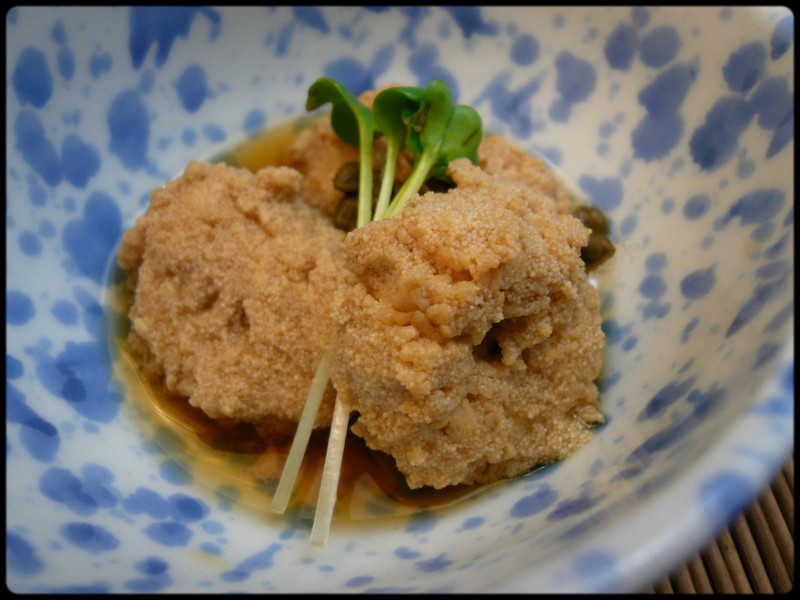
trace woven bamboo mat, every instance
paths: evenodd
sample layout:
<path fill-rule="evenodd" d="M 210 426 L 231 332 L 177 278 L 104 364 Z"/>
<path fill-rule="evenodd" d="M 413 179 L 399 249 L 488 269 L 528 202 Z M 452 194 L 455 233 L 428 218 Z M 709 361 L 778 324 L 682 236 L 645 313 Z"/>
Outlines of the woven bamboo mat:
<path fill-rule="evenodd" d="M 662 580 L 643 591 L 651 594 L 751 593 L 771 594 L 786 593 L 794 587 L 794 475 L 793 456 L 791 456 L 771 485 L 753 504 L 736 517 L 732 525 L 705 548 Z"/>

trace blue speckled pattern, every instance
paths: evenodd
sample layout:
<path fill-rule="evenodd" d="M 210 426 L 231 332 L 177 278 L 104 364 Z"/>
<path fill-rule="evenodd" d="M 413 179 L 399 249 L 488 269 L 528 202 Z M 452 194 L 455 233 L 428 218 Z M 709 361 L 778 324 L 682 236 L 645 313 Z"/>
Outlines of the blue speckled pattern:
<path fill-rule="evenodd" d="M 15 592 L 126 592 L 625 591 L 647 586 L 704 544 L 765 486 L 793 446 L 794 28 L 792 12 L 781 8 L 556 8 L 303 7 L 197 8 L 153 7 L 18 7 L 6 12 L 7 238 L 6 334 L 7 586 Z M 476 106 L 487 128 L 546 158 L 584 197 L 609 213 L 619 250 L 600 278 L 608 351 L 601 401 L 609 419 L 588 446 L 559 465 L 496 487 L 455 507 L 345 527 L 335 522 L 327 548 L 309 547 L 309 525 L 238 506 L 234 495 L 203 486 L 189 464 L 166 453 L 133 422 L 129 396 L 113 374 L 114 351 L 108 340 L 108 273 L 121 234 L 146 207 L 150 190 L 177 175 L 192 157 L 205 158 L 303 111 L 306 88 L 322 74 L 339 79 L 355 93 L 387 83 L 424 84 L 434 77 L 450 82 L 458 101 Z"/>

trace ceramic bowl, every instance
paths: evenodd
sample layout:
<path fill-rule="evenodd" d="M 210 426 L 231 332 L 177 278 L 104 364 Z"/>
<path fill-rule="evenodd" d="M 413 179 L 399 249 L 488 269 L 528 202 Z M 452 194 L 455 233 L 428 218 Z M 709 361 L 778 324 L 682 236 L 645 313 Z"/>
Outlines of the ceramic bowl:
<path fill-rule="evenodd" d="M 18 7 L 6 12 L 7 217 L 6 222 L 7 443 L 7 585 L 15 592 L 297 592 L 636 591 L 657 580 L 708 542 L 770 482 L 793 446 L 793 99 L 793 15 L 787 8 L 552 8 L 152 7 Z M 451 506 L 349 523 L 335 520 L 326 547 L 310 547 L 308 520 L 275 516 L 264 506 L 246 506 L 235 484 L 211 485 L 169 426 L 147 431 L 136 408 L 137 394 L 114 370 L 119 357 L 109 342 L 115 250 L 125 229 L 145 210 L 151 190 L 180 174 L 190 158 L 211 158 L 304 111 L 306 89 L 323 74 L 340 80 L 355 93 L 391 82 L 422 86 L 435 77 L 449 82 L 458 101 L 476 106 L 487 129 L 546 159 L 581 197 L 609 215 L 618 253 L 598 276 L 608 348 L 600 398 L 608 419 L 587 446 L 560 464 L 496 486 Z"/>

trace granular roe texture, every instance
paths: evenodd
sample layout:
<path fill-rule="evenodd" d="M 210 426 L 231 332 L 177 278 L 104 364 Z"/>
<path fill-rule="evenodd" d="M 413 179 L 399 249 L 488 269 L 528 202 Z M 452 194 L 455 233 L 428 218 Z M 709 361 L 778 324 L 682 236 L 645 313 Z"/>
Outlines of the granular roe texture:
<path fill-rule="evenodd" d="M 308 388 L 332 329 L 328 306 L 338 282 L 343 234 L 302 200 L 302 175 L 289 167 L 268 167 L 253 175 L 247 170 L 192 161 L 181 177 L 152 192 L 149 209 L 125 235 L 117 256 L 121 267 L 132 274 L 134 301 L 130 313 L 130 345 L 148 377 L 163 378 L 168 389 L 216 419 L 252 422 L 262 427 L 265 434 L 290 435 L 301 414 Z M 329 426 L 334 392 L 330 386 L 317 417 L 316 426 Z"/>
<path fill-rule="evenodd" d="M 490 136 L 482 140 L 479 150 L 479 166 L 486 172 L 496 177 L 524 185 L 552 198 L 555 203 L 557 212 L 568 213 L 571 209 L 571 203 L 568 192 L 548 169 L 540 158 L 533 157 L 521 149 L 509 143 L 502 136 Z"/>
<path fill-rule="evenodd" d="M 576 218 L 559 212 L 555 198 L 516 180 L 494 176 L 462 159 L 450 164 L 450 174 L 458 186 L 445 194 L 429 193 L 414 199 L 400 216 L 371 223 L 348 234 L 343 248 L 349 284 L 340 287 L 334 301 L 334 354 L 331 376 L 340 398 L 359 414 L 352 431 L 364 438 L 370 447 L 390 453 L 412 488 L 482 482 L 520 475 L 536 465 L 564 459 L 590 440 L 590 423 L 601 421 L 595 381 L 601 370 L 603 340 L 598 295 L 588 280 L 579 252 L 590 233 Z"/>
<path fill-rule="evenodd" d="M 344 198 L 344 194 L 335 188 L 333 183 L 336 172 L 342 165 L 359 160 L 359 152 L 357 148 L 345 144 L 334 132 L 328 119 L 323 119 L 300 131 L 289 147 L 288 152 L 287 165 L 296 169 L 303 174 L 303 194 L 307 203 L 328 215 L 332 215 L 338 203 Z"/>

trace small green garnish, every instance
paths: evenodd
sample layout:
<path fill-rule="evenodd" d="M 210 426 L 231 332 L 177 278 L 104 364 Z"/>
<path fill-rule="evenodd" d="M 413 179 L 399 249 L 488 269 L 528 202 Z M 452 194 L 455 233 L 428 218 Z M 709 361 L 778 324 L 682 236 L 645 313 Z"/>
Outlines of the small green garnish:
<path fill-rule="evenodd" d="M 424 90 L 416 87 L 393 87 L 385 90 L 378 94 L 373 103 L 373 114 L 376 127 L 386 138 L 386 154 L 381 186 L 375 212 L 375 220 L 380 219 L 384 216 L 389 206 L 396 168 L 397 159 L 401 151 L 407 144 L 408 124 L 419 109 L 424 99 Z"/>
<path fill-rule="evenodd" d="M 445 178 L 449 162 L 464 156 L 477 163 L 477 150 L 482 137 L 481 118 L 473 108 L 463 105 L 453 105 L 449 86 L 442 80 L 433 80 L 426 88 L 394 87 L 382 91 L 375 98 L 372 111 L 365 107 L 341 84 L 329 78 L 320 78 L 309 88 L 306 109 L 313 110 L 328 103 L 332 104 L 331 123 L 334 132 L 346 143 L 359 149 L 360 160 L 359 169 L 357 227 L 385 217 L 393 217 L 401 212 L 430 176 Z M 338 397 L 335 404 L 318 501 L 310 539 L 312 545 L 323 546 L 327 540 L 334 508 L 350 410 Z M 286 509 L 328 379 L 327 373 L 332 349 L 327 348 L 324 352 L 311 386 L 297 430 L 272 503 L 273 510 L 283 513 Z M 372 188 L 373 138 L 377 132 L 386 138 L 386 156 L 376 210 L 372 216 Z M 390 200 L 398 156 L 406 149 L 415 157 L 412 172 L 394 198 Z"/>
<path fill-rule="evenodd" d="M 449 86 L 442 80 L 433 80 L 422 92 L 417 110 L 408 118 L 409 110 L 405 108 L 403 115 L 407 123 L 405 147 L 410 150 L 415 159 L 413 170 L 408 178 L 384 213 L 380 213 L 378 219 L 384 216 L 391 217 L 402 212 L 410 198 L 417 193 L 430 175 L 445 179 L 448 164 L 457 158 L 466 157 L 477 163 L 477 150 L 482 138 L 482 123 L 479 115 L 473 108 L 463 105 L 453 105 Z M 391 88 L 376 96 L 376 103 L 381 95 L 393 92 Z"/>

